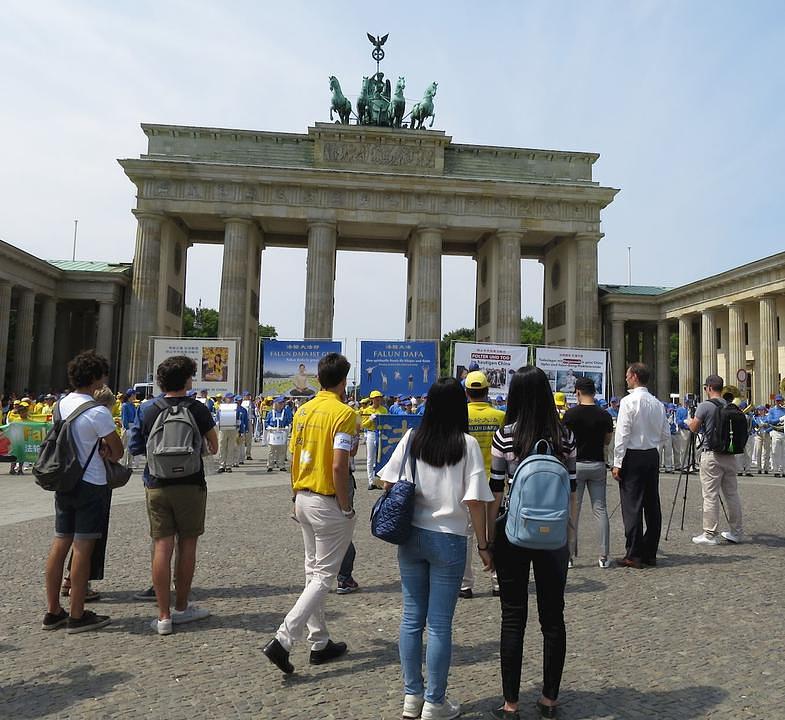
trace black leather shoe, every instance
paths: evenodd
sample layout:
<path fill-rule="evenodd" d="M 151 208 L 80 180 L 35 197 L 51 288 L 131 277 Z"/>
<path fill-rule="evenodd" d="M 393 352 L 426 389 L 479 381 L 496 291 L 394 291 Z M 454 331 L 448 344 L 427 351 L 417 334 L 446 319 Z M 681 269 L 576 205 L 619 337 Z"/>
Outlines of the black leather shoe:
<path fill-rule="evenodd" d="M 274 638 L 263 648 L 263 652 L 273 664 L 275 664 L 280 670 L 286 674 L 290 674 L 294 672 L 294 667 L 289 660 L 289 652 L 285 650 L 279 641 Z"/>
<path fill-rule="evenodd" d="M 508 711 L 504 710 L 502 705 L 502 707 L 494 709 L 489 712 L 487 717 L 494 720 L 520 720 L 520 716 L 518 711 Z"/>
<path fill-rule="evenodd" d="M 459 589 L 459 598 L 464 599 L 473 599 L 473 592 L 471 588 Z"/>
<path fill-rule="evenodd" d="M 323 664 L 344 655 L 347 651 L 347 645 L 343 642 L 335 643 L 331 640 L 328 640 L 327 646 L 321 650 L 315 651 L 311 650 L 309 664 L 316 665 Z"/>
<path fill-rule="evenodd" d="M 546 718 L 557 718 L 557 706 L 551 706 L 543 704 L 539 699 L 536 704 L 537 709 L 539 712 L 541 717 Z"/>

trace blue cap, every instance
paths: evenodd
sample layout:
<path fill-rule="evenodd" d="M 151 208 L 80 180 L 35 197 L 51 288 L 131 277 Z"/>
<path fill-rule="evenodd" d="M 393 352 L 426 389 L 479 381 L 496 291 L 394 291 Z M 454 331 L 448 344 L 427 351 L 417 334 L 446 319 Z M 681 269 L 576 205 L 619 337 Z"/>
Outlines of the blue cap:
<path fill-rule="evenodd" d="M 402 405 L 407 406 L 411 406 L 412 404 L 412 403 L 411 399 L 407 398 L 402 401 Z"/>
<path fill-rule="evenodd" d="M 612 396 L 610 399 L 610 403 L 617 403 L 619 402 L 619 398 L 616 396 Z"/>
<path fill-rule="evenodd" d="M 192 390 L 187 391 L 186 396 L 189 397 L 194 397 L 197 395 L 197 391 L 194 389 L 190 389 Z"/>
<path fill-rule="evenodd" d="M 223 395 L 223 398 L 226 399 L 232 400 L 235 397 L 233 393 L 230 392 Z"/>
<path fill-rule="evenodd" d="M 467 369 L 471 372 L 472 371 L 477 371 L 481 370 L 479 365 L 476 361 L 472 361 Z"/>
<path fill-rule="evenodd" d="M 766 409 L 764 405 L 757 405 L 755 408 L 756 411 L 764 410 Z"/>
<path fill-rule="evenodd" d="M 781 394 L 777 394 L 774 399 L 775 401 L 776 402 L 781 401 L 783 400 L 783 396 Z"/>
<path fill-rule="evenodd" d="M 128 388 L 125 392 L 126 395 L 136 394 L 136 393 L 135 389 L 131 387 L 132 388 Z"/>
<path fill-rule="evenodd" d="M 604 398 L 600 398 L 598 401 L 598 405 L 601 407 L 607 407 L 608 403 L 607 402 Z"/>
<path fill-rule="evenodd" d="M 281 402 L 285 402 L 285 398 L 283 395 L 279 395 L 274 398 L 274 402 L 276 403 Z"/>

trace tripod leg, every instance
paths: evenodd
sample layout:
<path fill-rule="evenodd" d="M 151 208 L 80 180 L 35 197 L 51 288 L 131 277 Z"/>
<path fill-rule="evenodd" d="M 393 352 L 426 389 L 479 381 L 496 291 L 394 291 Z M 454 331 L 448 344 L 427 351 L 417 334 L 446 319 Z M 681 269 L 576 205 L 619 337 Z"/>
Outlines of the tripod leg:
<path fill-rule="evenodd" d="M 684 474 L 683 468 L 679 473 L 675 490 L 671 509 L 667 526 L 665 535 L 665 539 L 667 542 L 669 534 L 674 513 L 682 477 Z"/>
<path fill-rule="evenodd" d="M 695 459 L 695 434 L 691 432 L 690 435 L 689 444 L 687 449 L 688 461 L 685 477 L 685 485 L 682 505 L 681 526 L 680 525 L 682 532 L 684 529 L 684 524 L 688 491 L 688 487 L 690 471 L 694 465 Z"/>

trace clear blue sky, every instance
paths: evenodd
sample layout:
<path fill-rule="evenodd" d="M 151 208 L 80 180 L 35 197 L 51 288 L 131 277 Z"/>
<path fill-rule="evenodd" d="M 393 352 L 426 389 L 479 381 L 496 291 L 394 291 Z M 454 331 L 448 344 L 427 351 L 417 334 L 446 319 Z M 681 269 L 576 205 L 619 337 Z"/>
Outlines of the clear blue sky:
<path fill-rule="evenodd" d="M 390 33 L 384 67 L 388 76 L 406 76 L 407 96 L 417 100 L 430 80 L 438 80 L 437 124 L 458 142 L 599 152 L 595 179 L 622 191 L 603 215 L 599 281 L 626 283 L 626 246 L 632 247 L 632 283 L 676 286 L 785 249 L 781 218 L 785 161 L 785 2 L 588 1 L 396 3 L 316 2 L 32 2 L 13 0 L 4 4 L 0 53 L 0 127 L 3 143 L 0 171 L 0 238 L 45 258 L 70 258 L 74 217 L 79 219 L 78 258 L 131 261 L 135 242 L 134 189 L 115 160 L 145 152 L 141 121 L 303 132 L 310 123 L 329 119 L 328 74 L 336 74 L 349 94 L 373 66 L 365 33 Z M 391 338 L 403 334 L 405 262 L 402 256 L 339 253 L 334 336 Z M 261 321 L 275 325 L 283 338 L 302 335 L 305 252 L 278 249 L 264 252 Z M 465 258 L 444 259 L 443 331 L 473 324 L 474 262 Z M 187 303 L 217 307 L 220 249 L 198 246 L 190 253 Z M 524 263 L 524 312 L 540 317 L 542 280 L 537 263 Z M 372 293 L 389 288 L 394 311 L 373 312 Z"/>

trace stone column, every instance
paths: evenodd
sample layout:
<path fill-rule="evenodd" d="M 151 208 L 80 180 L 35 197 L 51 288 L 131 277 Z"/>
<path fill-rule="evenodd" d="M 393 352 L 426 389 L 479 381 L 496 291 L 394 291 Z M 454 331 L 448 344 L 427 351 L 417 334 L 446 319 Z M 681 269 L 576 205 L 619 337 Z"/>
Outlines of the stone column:
<path fill-rule="evenodd" d="M 656 328 L 651 326 L 648 322 L 642 325 L 642 361 L 649 369 L 653 375 L 656 363 Z"/>
<path fill-rule="evenodd" d="M 716 312 L 712 309 L 707 309 L 702 312 L 701 317 L 701 374 L 700 381 L 703 382 L 708 375 L 717 373 L 716 325 Z"/>
<path fill-rule="evenodd" d="M 219 336 L 227 338 L 243 338 L 245 327 L 245 319 L 247 311 L 246 300 L 246 277 L 248 270 L 248 245 L 250 240 L 251 220 L 232 218 L 225 221 L 223 261 L 221 280 L 219 306 Z"/>
<path fill-rule="evenodd" d="M 596 233 L 578 233 L 575 238 L 576 246 L 575 326 L 575 342 L 578 347 L 593 348 L 600 346 L 600 325 L 599 316 L 597 271 L 597 247 L 601 235 Z"/>
<path fill-rule="evenodd" d="M 744 312 L 742 303 L 730 303 L 728 307 L 728 378 L 726 378 L 726 384 L 737 385 L 737 381 L 736 374 L 739 369 L 746 369 L 746 351 L 744 339 Z"/>
<path fill-rule="evenodd" d="M 36 375 L 37 391 L 47 391 L 51 389 L 54 354 L 57 302 L 53 297 L 45 297 L 41 299 L 40 310 L 40 326 L 38 330 L 38 345 Z"/>
<path fill-rule="evenodd" d="M 129 341 L 130 357 L 127 380 L 131 383 L 146 379 L 148 371 L 149 340 L 158 330 L 160 276 L 161 268 L 161 237 L 162 225 L 165 219 L 162 215 L 140 212 L 135 212 L 138 221 L 131 290 L 131 331 Z"/>
<path fill-rule="evenodd" d="M 110 301 L 99 301 L 97 333 L 96 342 L 96 352 L 106 358 L 111 366 L 112 360 L 114 313 L 114 303 Z"/>
<path fill-rule="evenodd" d="M 621 397 L 625 394 L 626 388 L 625 378 L 626 372 L 625 343 L 625 321 L 622 319 L 613 319 L 611 323 L 611 358 L 613 385 L 613 393 L 617 396 Z"/>
<path fill-rule="evenodd" d="M 757 400 L 762 403 L 769 402 L 770 395 L 779 393 L 778 382 L 776 323 L 776 298 L 766 296 L 759 299 L 759 346 L 758 361 L 756 367 L 758 380 L 759 394 Z"/>
<path fill-rule="evenodd" d="M 331 339 L 333 332 L 334 308 L 334 295 L 337 233 L 335 223 L 320 221 L 308 223 L 308 237 L 304 332 L 304 339 Z"/>
<path fill-rule="evenodd" d="M 656 350 L 656 372 L 657 394 L 662 401 L 668 402 L 671 390 L 670 385 L 670 332 L 668 320 L 658 320 L 657 325 Z"/>
<path fill-rule="evenodd" d="M 687 393 L 694 393 L 696 387 L 694 371 L 694 353 L 695 351 L 692 330 L 692 320 L 691 316 L 681 316 L 679 319 L 679 356 L 678 363 L 679 385 L 679 393 L 682 400 Z"/>
<path fill-rule="evenodd" d="M 6 388 L 5 379 L 5 375 L 7 364 L 9 327 L 10 323 L 12 285 L 6 281 L 0 281 L 0 391 L 4 391 L 11 388 Z"/>
<path fill-rule="evenodd" d="M 442 229 L 433 227 L 421 227 L 414 232 L 409 242 L 408 261 L 408 275 L 406 339 L 441 339 L 441 275 Z"/>
<path fill-rule="evenodd" d="M 20 289 L 17 308 L 14 346 L 15 344 L 14 370 L 11 388 L 18 394 L 29 388 L 31 369 L 31 356 L 34 325 L 35 293 L 31 289 Z"/>
<path fill-rule="evenodd" d="M 498 245 L 498 270 L 497 279 L 496 338 L 491 341 L 499 343 L 519 344 L 521 335 L 521 242 L 523 235 L 520 231 L 497 231 Z M 435 339 L 441 339 L 439 334 Z"/>

